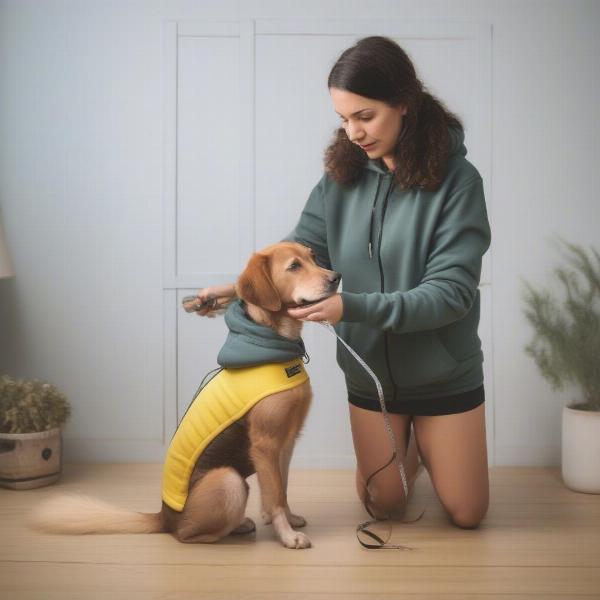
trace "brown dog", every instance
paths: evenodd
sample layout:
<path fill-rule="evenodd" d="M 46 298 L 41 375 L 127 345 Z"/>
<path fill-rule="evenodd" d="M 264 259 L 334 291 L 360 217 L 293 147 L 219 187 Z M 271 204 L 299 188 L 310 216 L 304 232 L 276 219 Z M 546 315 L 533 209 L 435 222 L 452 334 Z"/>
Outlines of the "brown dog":
<path fill-rule="evenodd" d="M 289 465 L 295 442 L 308 412 L 312 395 L 309 380 L 292 389 L 268 395 L 257 403 L 240 419 L 220 433 L 210 444 L 213 453 L 220 453 L 220 467 L 207 469 L 197 461 L 191 476 L 187 498 L 181 512 L 174 510 L 163 501 L 161 512 L 154 514 L 130 512 L 86 497 L 66 496 L 51 498 L 35 512 L 31 522 L 34 527 L 56 533 L 147 533 L 170 532 L 180 541 L 188 543 L 214 542 L 232 533 L 245 533 L 255 530 L 254 521 L 244 517 L 249 488 L 244 478 L 256 472 L 261 494 L 263 517 L 266 523 L 273 523 L 277 535 L 283 545 L 289 548 L 305 548 L 311 546 L 307 535 L 292 529 L 307 524 L 303 517 L 292 514 L 287 503 L 287 485 Z M 268 326 L 284 337 L 295 339 L 300 337 L 302 322 L 287 316 L 287 308 L 316 302 L 336 293 L 341 275 L 317 266 L 312 249 L 296 243 L 283 242 L 269 246 L 252 256 L 236 284 L 236 294 L 245 301 L 248 316 L 258 323 Z M 246 449 L 240 457 L 239 448 Z"/>

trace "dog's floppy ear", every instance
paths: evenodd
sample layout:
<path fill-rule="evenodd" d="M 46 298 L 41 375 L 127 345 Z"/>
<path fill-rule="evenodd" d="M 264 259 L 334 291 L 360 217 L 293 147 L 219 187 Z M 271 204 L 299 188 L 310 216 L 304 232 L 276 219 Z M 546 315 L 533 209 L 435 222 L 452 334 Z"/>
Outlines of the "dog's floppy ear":
<path fill-rule="evenodd" d="M 281 299 L 269 275 L 268 266 L 269 257 L 265 254 L 255 253 L 250 259 L 245 269 L 238 279 L 236 287 L 238 295 L 242 300 L 273 312 L 281 311 Z"/>

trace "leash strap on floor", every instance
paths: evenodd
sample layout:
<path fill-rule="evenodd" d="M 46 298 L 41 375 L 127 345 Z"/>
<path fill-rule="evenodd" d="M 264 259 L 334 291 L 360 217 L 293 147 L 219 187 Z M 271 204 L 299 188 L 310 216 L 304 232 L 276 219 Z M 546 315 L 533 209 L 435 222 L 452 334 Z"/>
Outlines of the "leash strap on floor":
<path fill-rule="evenodd" d="M 411 550 L 415 548 L 396 544 L 388 544 L 387 542 L 390 538 L 392 529 L 391 524 L 388 528 L 385 540 L 367 528 L 375 523 L 379 522 L 381 520 L 376 519 L 374 520 L 364 522 L 358 525 L 356 530 L 359 543 L 364 547 L 368 549 L 388 549 Z M 361 539 L 360 534 L 363 534 L 368 536 L 375 540 L 378 544 L 374 544 L 366 542 Z"/>
<path fill-rule="evenodd" d="M 368 487 L 368 482 L 379 472 L 391 464 L 398 455 L 397 444 L 385 404 L 383 390 L 380 382 L 375 374 L 366 363 L 337 333 L 329 321 L 321 321 L 320 324 L 333 333 L 359 363 L 364 368 L 374 381 L 377 389 L 381 410 L 387 432 L 389 437 L 393 452 L 391 459 L 383 466 L 369 476 L 365 485 L 366 491 L 366 496 L 364 504 L 366 510 L 373 518 L 373 520 L 359 524 L 356 529 L 358 541 L 366 548 L 371 549 L 391 549 L 412 550 L 413 548 L 407 546 L 391 544 L 387 544 L 387 540 L 390 540 L 392 528 L 390 524 L 388 534 L 385 540 L 367 528 L 375 523 L 383 521 L 389 520 L 389 516 L 383 519 L 377 518 L 368 507 L 370 494 Z M 402 461 L 398 460 L 398 465 L 406 498 L 408 499 L 408 485 L 405 471 Z M 360 538 L 361 533 L 373 539 L 378 543 L 377 545 L 363 542 Z M 415 519 L 411 521 L 403 521 L 403 523 L 414 523 L 421 519 L 426 509 L 425 507 L 421 514 Z"/>

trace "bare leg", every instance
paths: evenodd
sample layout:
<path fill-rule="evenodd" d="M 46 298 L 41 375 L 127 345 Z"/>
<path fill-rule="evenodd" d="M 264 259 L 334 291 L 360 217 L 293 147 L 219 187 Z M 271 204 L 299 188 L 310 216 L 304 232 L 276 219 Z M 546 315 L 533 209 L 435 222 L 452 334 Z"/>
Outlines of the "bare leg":
<path fill-rule="evenodd" d="M 484 403 L 472 410 L 458 414 L 434 416 L 414 416 L 414 424 L 418 446 L 430 474 L 433 485 L 440 500 L 453 523 L 462 528 L 476 528 L 487 512 L 489 501 L 489 488 Z"/>
<path fill-rule="evenodd" d="M 410 435 L 411 416 L 405 415 L 389 414 L 390 421 L 398 447 L 399 455 L 396 460 L 372 478 L 369 484 L 369 490 L 376 509 L 375 516 L 383 516 L 393 512 L 395 517 L 403 515 L 407 505 L 398 463 L 402 461 L 407 479 L 410 498 L 416 477 L 418 473 L 419 459 L 414 437 Z M 357 462 L 356 484 L 359 496 L 364 503 L 366 493 L 365 484 L 368 477 L 389 461 L 392 451 L 390 442 L 381 413 L 360 408 L 349 404 L 351 426 Z"/>

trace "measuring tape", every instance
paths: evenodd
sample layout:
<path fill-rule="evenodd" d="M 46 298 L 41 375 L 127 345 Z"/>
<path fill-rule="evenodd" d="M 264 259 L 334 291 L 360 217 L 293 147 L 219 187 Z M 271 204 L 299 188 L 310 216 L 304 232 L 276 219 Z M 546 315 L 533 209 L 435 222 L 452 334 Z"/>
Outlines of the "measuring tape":
<path fill-rule="evenodd" d="M 357 526 L 357 537 L 361 545 L 369 549 L 390 549 L 413 550 L 414 548 L 408 546 L 392 544 L 386 544 L 391 535 L 391 527 L 389 528 L 386 540 L 384 540 L 379 536 L 366 528 L 377 522 L 382 521 L 389 520 L 390 516 L 383 518 L 376 517 L 370 509 L 368 505 L 370 501 L 370 495 L 368 487 L 369 481 L 378 473 L 392 463 L 398 455 L 398 451 L 396 439 L 390 422 L 388 412 L 385 405 L 383 390 L 380 382 L 376 375 L 366 363 L 337 333 L 332 325 L 327 321 L 318 322 L 329 331 L 333 333 L 337 338 L 348 350 L 351 354 L 367 372 L 375 382 L 382 414 L 393 452 L 391 459 L 383 466 L 369 476 L 365 484 L 366 492 L 364 504 L 365 508 L 373 519 L 362 523 Z M 398 465 L 403 486 L 405 497 L 408 502 L 408 485 L 405 471 L 402 461 L 398 460 Z M 360 538 L 361 533 L 366 535 L 375 540 L 377 544 L 364 543 Z M 415 519 L 411 521 L 401 521 L 404 523 L 413 523 L 421 519 L 426 510 L 426 506 L 419 516 Z"/>

